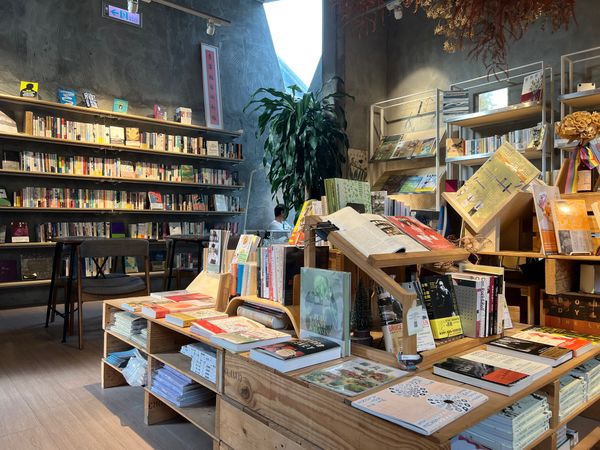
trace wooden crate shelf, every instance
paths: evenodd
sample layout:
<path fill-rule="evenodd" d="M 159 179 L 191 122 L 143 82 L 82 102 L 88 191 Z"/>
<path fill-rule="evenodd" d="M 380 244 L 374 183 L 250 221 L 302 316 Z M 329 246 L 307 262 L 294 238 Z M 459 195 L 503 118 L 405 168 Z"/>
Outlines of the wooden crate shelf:
<path fill-rule="evenodd" d="M 199 384 L 202 385 L 215 392 L 219 392 L 219 386 L 215 383 L 212 382 L 196 373 L 191 370 L 191 358 L 188 357 L 178 352 L 166 352 L 162 353 L 156 353 L 152 354 L 152 358 L 180 372 L 193 380 Z M 219 357 L 217 353 L 217 366 L 219 366 Z"/>

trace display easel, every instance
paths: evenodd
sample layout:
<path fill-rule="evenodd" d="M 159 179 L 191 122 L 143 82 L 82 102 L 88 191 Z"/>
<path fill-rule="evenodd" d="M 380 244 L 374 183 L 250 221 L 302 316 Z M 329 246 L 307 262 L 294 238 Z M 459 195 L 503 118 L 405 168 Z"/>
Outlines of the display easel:
<path fill-rule="evenodd" d="M 406 253 L 380 254 L 365 256 L 352 245 L 337 231 L 330 231 L 328 235 L 328 241 L 332 244 L 345 256 L 372 279 L 387 291 L 402 304 L 403 314 L 403 323 L 407 323 L 409 310 L 416 304 L 417 295 L 407 291 L 385 271 L 400 270 L 408 266 L 465 260 L 470 255 L 466 250 L 459 248 L 448 250 Z M 305 221 L 305 258 L 304 263 L 305 267 L 315 267 L 316 261 L 315 245 L 316 231 L 316 226 L 322 219 L 318 216 L 308 216 Z M 408 336 L 408 327 L 403 327 L 402 346 L 403 354 L 417 354 L 417 344 L 416 335 Z"/>

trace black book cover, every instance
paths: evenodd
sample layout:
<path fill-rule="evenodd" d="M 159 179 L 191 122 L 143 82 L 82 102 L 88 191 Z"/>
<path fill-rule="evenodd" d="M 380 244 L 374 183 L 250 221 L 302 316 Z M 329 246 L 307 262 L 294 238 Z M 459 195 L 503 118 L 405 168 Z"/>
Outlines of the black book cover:
<path fill-rule="evenodd" d="M 547 345 L 530 341 L 509 337 L 504 337 L 490 342 L 488 345 L 505 348 L 511 350 L 551 359 L 557 360 L 567 354 L 573 353 L 569 349 Z"/>
<path fill-rule="evenodd" d="M 260 347 L 256 349 L 261 352 L 269 355 L 275 358 L 283 360 L 288 360 L 305 356 L 322 352 L 339 346 L 338 344 L 323 338 L 313 338 L 309 339 L 301 339 Z"/>
<path fill-rule="evenodd" d="M 494 366 L 458 357 L 452 357 L 440 362 L 434 364 L 434 367 L 438 367 L 452 372 L 476 379 L 480 379 L 489 382 L 495 383 L 504 386 L 511 386 L 520 381 L 528 377 L 528 375 L 523 373 L 507 369 L 499 368 Z"/>
<path fill-rule="evenodd" d="M 421 278 L 421 284 L 423 299 L 430 319 L 437 319 L 459 315 L 459 311 L 451 277 L 448 274 L 443 276 L 429 276 Z"/>

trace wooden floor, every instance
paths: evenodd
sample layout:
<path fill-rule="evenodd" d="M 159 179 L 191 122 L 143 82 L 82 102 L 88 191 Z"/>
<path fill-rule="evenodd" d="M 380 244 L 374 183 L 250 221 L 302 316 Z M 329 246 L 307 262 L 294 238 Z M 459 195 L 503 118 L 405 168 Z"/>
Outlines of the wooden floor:
<path fill-rule="evenodd" d="M 12 310 L 0 310 L 0 449 L 169 449 L 212 449 L 212 441 L 189 423 L 183 422 L 146 426 L 143 422 L 143 388 L 121 387 L 102 390 L 99 381 L 102 346 L 102 333 L 100 328 L 101 304 L 86 304 L 86 345 L 84 350 L 78 350 L 76 336 L 70 337 L 67 344 L 60 343 L 62 321 L 58 320 L 48 328 L 44 328 L 45 308 L 32 308 Z"/>

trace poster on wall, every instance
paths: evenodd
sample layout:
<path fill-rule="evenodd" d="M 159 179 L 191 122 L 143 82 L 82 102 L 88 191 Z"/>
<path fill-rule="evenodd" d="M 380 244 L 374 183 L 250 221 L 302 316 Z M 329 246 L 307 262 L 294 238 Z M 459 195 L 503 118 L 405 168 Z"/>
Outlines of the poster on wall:
<path fill-rule="evenodd" d="M 214 46 L 202 43 L 201 45 L 203 76 L 204 104 L 206 126 L 210 128 L 223 129 L 223 123 L 221 97 L 220 75 L 218 57 L 218 48 Z"/>
<path fill-rule="evenodd" d="M 367 180 L 368 162 L 368 155 L 366 150 L 362 149 L 349 148 L 348 153 L 347 162 L 348 178 L 352 180 L 365 181 Z"/>

